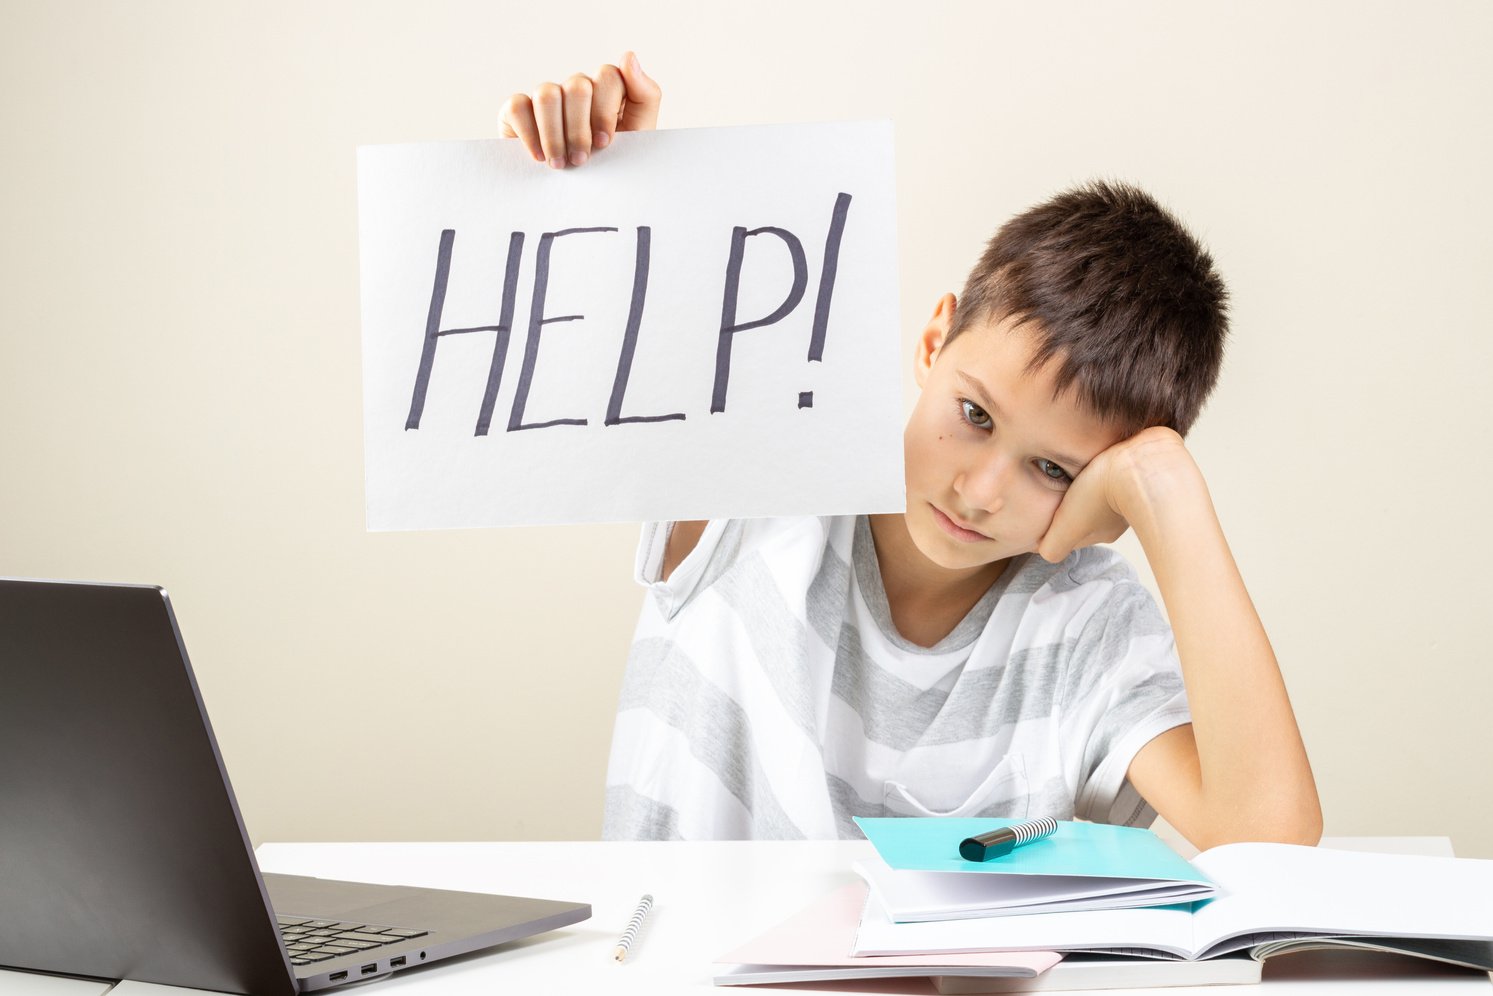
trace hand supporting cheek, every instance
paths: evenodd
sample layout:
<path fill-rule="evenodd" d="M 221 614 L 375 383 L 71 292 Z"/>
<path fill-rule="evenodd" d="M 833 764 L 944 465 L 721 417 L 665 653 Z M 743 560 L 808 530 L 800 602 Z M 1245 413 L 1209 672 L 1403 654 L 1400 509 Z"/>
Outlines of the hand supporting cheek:
<path fill-rule="evenodd" d="M 1179 434 L 1166 427 L 1151 427 L 1113 445 L 1096 456 L 1071 483 L 1036 551 L 1048 562 L 1060 562 L 1076 549 L 1117 540 L 1153 502 L 1166 493 L 1166 485 L 1181 471 L 1197 469 Z"/>

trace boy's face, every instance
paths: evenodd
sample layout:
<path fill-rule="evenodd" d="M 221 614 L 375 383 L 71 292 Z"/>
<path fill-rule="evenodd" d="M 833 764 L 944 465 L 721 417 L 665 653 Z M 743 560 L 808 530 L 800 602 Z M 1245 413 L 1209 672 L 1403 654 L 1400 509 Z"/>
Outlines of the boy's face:
<path fill-rule="evenodd" d="M 1071 393 L 1054 398 L 1053 363 L 1027 374 L 1032 338 L 1026 330 L 1013 330 L 1008 319 L 965 328 L 946 350 L 943 343 L 954 318 L 955 298 L 946 294 L 919 339 L 914 373 L 922 391 L 904 431 L 907 498 L 906 524 L 913 543 L 926 558 L 949 570 L 973 570 L 1037 549 L 1072 479 L 1097 455 L 1121 439 L 1121 433 L 1080 408 Z"/>

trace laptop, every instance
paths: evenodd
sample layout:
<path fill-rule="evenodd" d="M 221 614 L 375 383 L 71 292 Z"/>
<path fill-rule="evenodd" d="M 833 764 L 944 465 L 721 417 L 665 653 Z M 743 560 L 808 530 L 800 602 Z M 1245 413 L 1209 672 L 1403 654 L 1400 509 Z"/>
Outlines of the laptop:
<path fill-rule="evenodd" d="M 0 967 L 164 984 L 227 993 L 285 996 L 370 980 L 584 920 L 591 912 L 588 904 L 260 873 L 166 592 L 158 587 L 0 578 Z M 307 749 L 338 765 L 356 760 L 346 746 L 307 734 Z"/>

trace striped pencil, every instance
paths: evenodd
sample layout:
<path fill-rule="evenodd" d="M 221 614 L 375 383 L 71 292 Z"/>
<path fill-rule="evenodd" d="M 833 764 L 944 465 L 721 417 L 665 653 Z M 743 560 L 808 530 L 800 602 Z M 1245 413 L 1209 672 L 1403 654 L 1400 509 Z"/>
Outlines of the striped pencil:
<path fill-rule="evenodd" d="M 636 909 L 628 923 L 614 951 L 614 959 L 620 963 L 626 958 L 628 952 L 653 904 L 653 896 L 649 894 L 644 894 L 641 899 Z"/>

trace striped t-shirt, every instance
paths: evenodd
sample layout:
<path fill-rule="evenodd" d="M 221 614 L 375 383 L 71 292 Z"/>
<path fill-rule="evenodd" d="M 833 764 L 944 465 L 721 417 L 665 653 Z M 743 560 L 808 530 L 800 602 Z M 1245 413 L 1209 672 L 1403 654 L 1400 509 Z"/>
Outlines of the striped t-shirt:
<path fill-rule="evenodd" d="M 867 518 L 846 516 L 711 521 L 694 550 L 665 581 L 659 580 L 670 524 L 645 524 L 638 552 L 637 579 L 648 588 L 624 678 L 609 763 L 604 834 L 609 839 L 857 838 L 853 816 L 926 815 L 1075 819 L 1146 826 L 1156 815 L 1125 778 L 1131 759 L 1149 739 L 1190 719 L 1170 628 L 1128 564 L 1109 548 L 1083 548 L 1055 566 L 1032 554 L 1018 558 L 947 637 L 929 649 L 908 642 L 893 627 Z"/>

